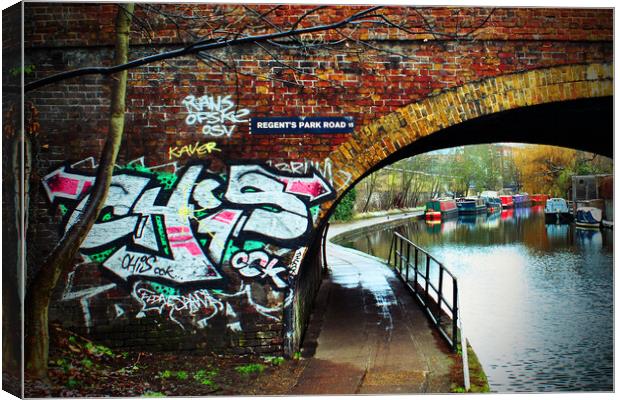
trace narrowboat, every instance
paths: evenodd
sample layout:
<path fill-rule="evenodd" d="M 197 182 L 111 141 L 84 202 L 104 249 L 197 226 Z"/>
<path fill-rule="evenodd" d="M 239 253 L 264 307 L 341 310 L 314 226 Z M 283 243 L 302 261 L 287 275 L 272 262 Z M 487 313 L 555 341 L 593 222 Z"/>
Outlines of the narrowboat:
<path fill-rule="evenodd" d="M 499 197 L 502 204 L 502 208 L 506 209 L 507 208 L 512 208 L 514 207 L 513 196 L 509 195 L 500 195 Z"/>
<path fill-rule="evenodd" d="M 502 207 L 502 204 L 497 192 L 493 191 L 483 191 L 479 196 L 484 200 L 487 210 L 487 212 L 492 213 L 501 211 Z"/>
<path fill-rule="evenodd" d="M 560 223 L 567 223 L 572 221 L 573 217 L 568 207 L 566 200 L 561 198 L 551 198 L 546 201 L 544 212 L 545 214 L 545 223 L 549 224 Z"/>
<path fill-rule="evenodd" d="M 602 218 L 602 212 L 600 209 L 593 207 L 578 207 L 575 218 L 575 223 L 577 228 L 592 229 L 599 229 L 601 224 Z"/>
<path fill-rule="evenodd" d="M 532 204 L 540 204 L 545 205 L 547 200 L 549 199 L 549 196 L 545 194 L 535 194 L 529 197 L 531 198 Z"/>
<path fill-rule="evenodd" d="M 513 201 L 514 207 L 527 207 L 531 205 L 530 200 L 528 194 L 518 194 L 511 196 L 513 197 Z"/>
<path fill-rule="evenodd" d="M 458 211 L 456 203 L 454 199 L 434 199 L 426 202 L 425 219 L 429 221 L 435 221 L 440 220 L 451 217 L 457 215 Z"/>
<path fill-rule="evenodd" d="M 456 202 L 459 214 L 474 214 L 486 212 L 486 207 L 485 203 L 483 199 L 479 197 L 466 197 L 462 198 L 458 198 Z"/>

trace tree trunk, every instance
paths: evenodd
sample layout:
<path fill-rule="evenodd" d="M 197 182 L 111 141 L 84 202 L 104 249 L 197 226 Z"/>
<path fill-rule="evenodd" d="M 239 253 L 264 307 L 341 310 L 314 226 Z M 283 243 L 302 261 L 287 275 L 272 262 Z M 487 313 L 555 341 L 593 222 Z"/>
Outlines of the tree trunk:
<path fill-rule="evenodd" d="M 364 206 L 362 210 L 362 214 L 368 211 L 369 202 L 370 202 L 372 194 L 374 193 L 374 188 L 377 177 L 377 174 L 373 173 L 369 178 L 369 181 L 367 181 L 367 197 Z"/>
<path fill-rule="evenodd" d="M 127 71 L 125 70 L 112 77 L 113 83 L 108 135 L 102 152 L 95 182 L 85 209 L 76 222 L 64 235 L 38 270 L 27 291 L 25 313 L 26 333 L 25 344 L 26 356 L 25 361 L 27 373 L 34 378 L 47 378 L 49 341 L 48 320 L 48 310 L 52 293 L 63 271 L 70 267 L 81 245 L 94 223 L 103 205 L 108 192 L 124 129 L 125 99 L 127 80 Z M 129 34 L 134 7 L 134 3 L 125 3 L 118 11 L 116 25 L 115 65 L 126 63 L 128 58 Z"/>

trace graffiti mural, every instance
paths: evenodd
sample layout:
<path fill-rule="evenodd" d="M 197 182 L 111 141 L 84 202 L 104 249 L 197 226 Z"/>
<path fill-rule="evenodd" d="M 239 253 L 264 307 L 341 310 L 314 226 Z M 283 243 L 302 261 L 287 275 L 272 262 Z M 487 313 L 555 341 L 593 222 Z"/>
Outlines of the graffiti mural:
<path fill-rule="evenodd" d="M 185 120 L 186 124 L 191 126 L 196 125 L 202 125 L 202 133 L 206 135 L 217 137 L 225 136 L 231 137 L 238 123 L 244 123 L 250 121 L 246 118 L 251 112 L 247 109 L 241 109 L 237 107 L 230 96 L 216 96 L 204 95 L 198 98 L 192 95 L 188 95 L 182 102 L 185 107 L 188 114 Z"/>
<path fill-rule="evenodd" d="M 307 175 L 288 174 L 259 165 L 230 165 L 226 174 L 217 174 L 208 170 L 208 162 L 190 164 L 174 173 L 153 171 L 139 166 L 118 168 L 113 176 L 109 192 L 100 215 L 82 244 L 80 252 L 88 261 L 96 262 L 117 281 L 131 286 L 131 297 L 139 303 L 140 310 L 135 316 L 139 318 L 157 312 L 184 327 L 189 323 L 199 327 L 207 326 L 208 321 L 218 315 L 228 317 L 230 330 L 239 330 L 236 313 L 227 299 L 240 293 L 251 296 L 251 284 L 255 283 L 266 286 L 275 293 L 272 297 L 283 301 L 290 277 L 296 274 L 303 245 L 308 238 L 316 221 L 321 203 L 334 197 L 335 192 L 328 182 L 314 169 Z M 65 218 L 65 231 L 75 224 L 88 200 L 95 177 L 75 170 L 66 164 L 46 175 L 42 181 L 50 202 L 59 207 Z M 86 312 L 88 299 L 102 290 L 89 290 L 68 296 L 64 299 L 80 299 Z M 259 314 L 271 316 L 272 304 L 266 305 L 250 297 L 249 303 Z M 225 289 L 241 284 L 241 288 L 232 294 Z M 85 322 L 89 326 L 90 316 L 85 315 Z"/>
<path fill-rule="evenodd" d="M 267 161 L 267 164 L 280 171 L 296 174 L 307 174 L 312 169 L 314 169 L 320 173 L 326 181 L 328 181 L 333 187 L 334 183 L 334 179 L 337 175 L 341 179 L 343 183 L 335 188 L 339 191 L 345 188 L 350 184 L 352 177 L 351 173 L 341 170 L 333 171 L 333 165 L 330 158 L 326 158 L 321 161 L 306 159 L 302 161 L 279 162 L 275 162 L 271 160 Z"/>

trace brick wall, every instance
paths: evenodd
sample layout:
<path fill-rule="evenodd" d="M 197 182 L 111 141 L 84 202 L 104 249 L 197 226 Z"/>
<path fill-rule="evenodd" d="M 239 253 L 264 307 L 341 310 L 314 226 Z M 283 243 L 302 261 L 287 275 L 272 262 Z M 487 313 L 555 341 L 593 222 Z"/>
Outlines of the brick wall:
<path fill-rule="evenodd" d="M 288 322 L 296 287 L 315 287 L 297 280 L 296 256 L 305 252 L 317 226 L 335 200 L 371 166 L 421 135 L 400 132 L 395 112 L 477 82 L 565 65 L 586 65 L 613 61 L 612 10 L 574 9 L 440 8 L 420 9 L 388 7 L 379 11 L 396 24 L 406 24 L 406 30 L 368 23 L 340 32 L 355 38 L 346 42 L 336 30 L 303 36 L 305 45 L 325 44 L 300 50 L 289 48 L 292 43 L 246 45 L 217 50 L 202 58 L 186 56 L 129 70 L 126 125 L 115 181 L 115 191 L 82 249 L 82 258 L 58 290 L 52 317 L 60 318 L 69 326 L 119 347 L 230 349 L 239 352 L 283 352 L 283 338 L 293 329 Z M 105 140 L 111 77 L 87 76 L 49 85 L 26 95 L 36 108 L 41 129 L 32 142 L 36 160 L 31 179 L 31 207 L 29 233 L 29 274 L 33 273 L 74 216 L 92 181 L 93 166 Z M 110 65 L 116 5 L 27 3 L 26 8 L 26 64 L 36 66 L 27 81 L 78 67 Z M 158 5 L 137 7 L 131 34 L 130 59 L 178 48 L 196 36 L 218 37 L 217 27 L 249 34 L 269 33 L 271 23 L 290 26 L 313 7 L 254 5 L 251 10 L 240 5 Z M 275 116 L 351 116 L 356 124 L 354 134 L 312 135 L 250 135 L 248 118 Z M 340 6 L 317 10 L 299 24 L 303 27 L 337 21 L 365 8 Z M 198 121 L 196 107 L 225 123 Z M 432 104 L 440 122 L 444 103 Z M 409 130 L 423 129 L 413 120 Z M 179 18 L 178 27 L 169 20 Z"/>

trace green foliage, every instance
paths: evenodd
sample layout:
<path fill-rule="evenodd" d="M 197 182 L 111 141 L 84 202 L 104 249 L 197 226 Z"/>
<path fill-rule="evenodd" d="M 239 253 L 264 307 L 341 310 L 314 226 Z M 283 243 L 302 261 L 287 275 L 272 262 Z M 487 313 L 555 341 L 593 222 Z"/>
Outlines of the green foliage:
<path fill-rule="evenodd" d="M 84 367 L 88 369 L 92 368 L 94 364 L 91 360 L 87 358 L 83 358 L 81 361 L 81 363 Z"/>
<path fill-rule="evenodd" d="M 80 386 L 81 386 L 81 381 L 72 377 L 68 379 L 66 385 L 69 388 L 76 388 Z"/>
<path fill-rule="evenodd" d="M 274 366 L 278 366 L 284 363 L 285 359 L 283 357 L 279 356 L 265 356 L 261 357 L 265 360 L 265 362 L 272 364 Z"/>
<path fill-rule="evenodd" d="M 454 386 L 451 388 L 451 392 L 454 393 L 465 393 L 466 391 L 467 390 L 463 387 L 459 386 Z"/>
<path fill-rule="evenodd" d="M 243 375 L 247 375 L 255 373 L 261 373 L 265 370 L 265 366 L 261 364 L 252 363 L 244 365 L 240 366 L 234 368 L 239 374 Z"/>
<path fill-rule="evenodd" d="M 165 371 L 160 372 L 159 376 L 163 379 L 168 379 L 172 378 L 174 374 L 172 371 L 168 370 L 163 370 Z"/>
<path fill-rule="evenodd" d="M 189 376 L 189 374 L 185 371 L 178 371 L 176 375 L 177 379 L 182 380 L 187 380 Z"/>
<path fill-rule="evenodd" d="M 203 385 L 211 387 L 213 389 L 217 389 L 218 385 L 214 383 L 212 379 L 220 373 L 217 369 L 209 371 L 202 369 L 193 374 L 193 379 Z"/>
<path fill-rule="evenodd" d="M 148 391 L 143 394 L 142 397 L 166 397 L 164 393 L 158 392 Z"/>
<path fill-rule="evenodd" d="M 63 358 L 61 359 L 56 360 L 55 364 L 59 367 L 63 369 L 63 372 L 68 373 L 71 368 L 71 363 L 67 360 Z"/>
<path fill-rule="evenodd" d="M 296 351 L 293 355 L 293 359 L 298 360 L 302 359 L 301 358 L 301 353 L 300 351 Z"/>
<path fill-rule="evenodd" d="M 357 195 L 355 187 L 348 191 L 337 206 L 335 210 L 332 219 L 339 221 L 349 221 L 353 218 L 354 212 L 354 208 Z"/>
<path fill-rule="evenodd" d="M 96 356 L 107 356 L 112 357 L 115 355 L 114 354 L 111 349 L 103 345 L 96 345 L 91 342 L 87 342 L 85 346 L 87 351 L 92 354 Z"/>
<path fill-rule="evenodd" d="M 23 71 L 24 75 L 32 74 L 35 70 L 35 65 L 31 64 L 22 67 L 20 66 L 9 69 L 9 74 L 14 77 L 20 75 Z"/>

